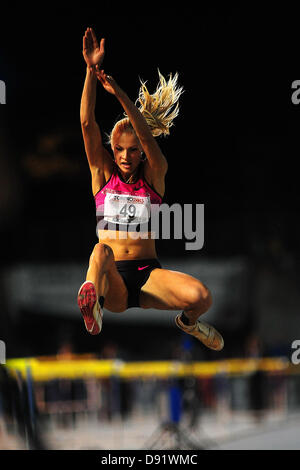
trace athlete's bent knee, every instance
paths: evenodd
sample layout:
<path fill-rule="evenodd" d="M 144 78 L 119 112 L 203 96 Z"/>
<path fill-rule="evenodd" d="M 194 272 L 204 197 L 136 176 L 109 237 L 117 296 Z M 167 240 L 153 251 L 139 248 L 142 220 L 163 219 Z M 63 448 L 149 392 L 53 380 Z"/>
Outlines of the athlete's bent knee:
<path fill-rule="evenodd" d="M 202 301 L 203 307 L 207 310 L 211 307 L 213 302 L 212 300 L 212 296 L 210 290 L 205 286 L 203 286 L 202 297 Z"/>
<path fill-rule="evenodd" d="M 205 286 L 201 283 L 195 285 L 190 287 L 188 291 L 188 309 L 201 309 L 203 312 L 208 310 L 211 307 L 212 303 L 212 298 L 210 290 Z"/>
<path fill-rule="evenodd" d="M 113 251 L 110 246 L 107 245 L 102 243 L 97 243 L 94 247 L 93 251 L 90 257 L 90 262 L 92 261 L 101 262 L 101 263 L 109 261 L 113 259 Z"/>
<path fill-rule="evenodd" d="M 99 258 L 109 258 L 113 257 L 113 251 L 110 246 L 103 243 L 97 243 L 94 248 L 93 253 L 94 253 L 94 257 Z"/>

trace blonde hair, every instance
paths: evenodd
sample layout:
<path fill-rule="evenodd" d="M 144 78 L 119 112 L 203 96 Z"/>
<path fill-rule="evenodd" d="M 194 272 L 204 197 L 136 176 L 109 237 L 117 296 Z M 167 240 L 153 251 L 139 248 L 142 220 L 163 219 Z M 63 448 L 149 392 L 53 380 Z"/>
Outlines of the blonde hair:
<path fill-rule="evenodd" d="M 135 103 L 138 108 L 144 117 L 148 125 L 153 136 L 156 137 L 162 135 L 169 135 L 170 133 L 169 129 L 173 124 L 174 119 L 179 115 L 179 106 L 178 102 L 179 98 L 183 92 L 183 87 L 178 86 L 178 73 L 176 72 L 173 78 L 171 73 L 167 81 L 158 69 L 159 79 L 157 87 L 154 93 L 150 94 L 146 86 L 146 83 L 140 79 L 141 85 L 137 99 Z M 109 139 L 109 143 L 112 145 L 116 132 L 120 134 L 127 131 L 134 132 L 133 127 L 129 120 L 129 119 L 125 112 L 125 117 L 117 122 L 111 132 Z"/>

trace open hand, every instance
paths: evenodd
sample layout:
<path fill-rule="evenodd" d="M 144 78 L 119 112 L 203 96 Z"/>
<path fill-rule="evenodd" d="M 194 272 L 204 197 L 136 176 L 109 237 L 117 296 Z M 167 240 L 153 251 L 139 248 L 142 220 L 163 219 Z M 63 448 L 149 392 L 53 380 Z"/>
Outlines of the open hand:
<path fill-rule="evenodd" d="M 105 38 L 101 39 L 100 46 L 98 42 L 95 34 L 92 28 L 87 28 L 83 37 L 83 56 L 88 67 L 92 70 L 94 70 L 95 66 L 98 65 L 100 66 L 102 63 L 104 58 L 105 52 L 104 45 L 105 47 Z"/>
<path fill-rule="evenodd" d="M 96 65 L 95 69 L 95 73 L 98 79 L 101 83 L 103 86 L 105 90 L 114 95 L 119 95 L 122 91 L 121 89 L 113 78 L 105 73 L 104 70 L 100 70 L 100 69 L 99 65 Z"/>

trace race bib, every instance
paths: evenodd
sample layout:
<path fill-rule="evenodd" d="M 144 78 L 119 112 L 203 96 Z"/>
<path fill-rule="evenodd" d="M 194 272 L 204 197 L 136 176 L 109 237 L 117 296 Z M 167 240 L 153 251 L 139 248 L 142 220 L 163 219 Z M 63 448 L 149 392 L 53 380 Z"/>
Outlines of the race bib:
<path fill-rule="evenodd" d="M 112 192 L 107 192 L 104 203 L 104 220 L 110 223 L 125 225 L 132 224 L 140 224 L 147 223 L 149 220 L 151 207 L 150 198 L 149 196 L 136 196 L 120 194 Z"/>

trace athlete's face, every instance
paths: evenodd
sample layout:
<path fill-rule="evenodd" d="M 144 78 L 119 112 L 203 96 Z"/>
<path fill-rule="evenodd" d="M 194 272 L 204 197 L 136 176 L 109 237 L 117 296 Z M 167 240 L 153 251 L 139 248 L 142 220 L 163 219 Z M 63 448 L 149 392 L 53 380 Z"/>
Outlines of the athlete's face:
<path fill-rule="evenodd" d="M 141 160 L 141 154 L 142 150 L 139 142 L 136 136 L 131 132 L 124 132 L 115 140 L 113 150 L 116 164 L 117 164 L 124 176 L 129 177 L 137 168 Z"/>

